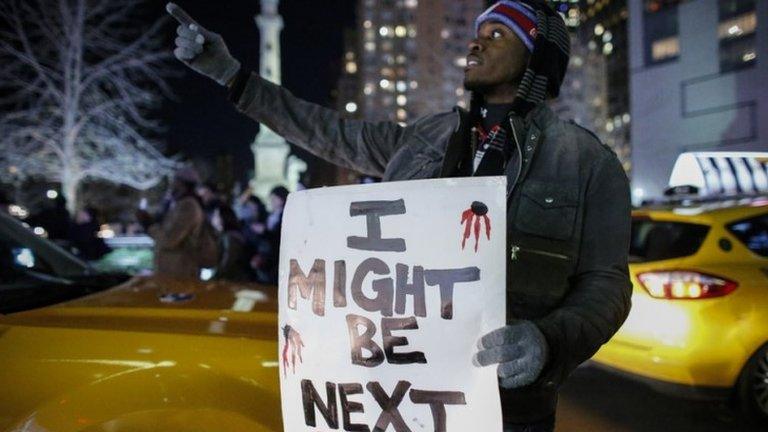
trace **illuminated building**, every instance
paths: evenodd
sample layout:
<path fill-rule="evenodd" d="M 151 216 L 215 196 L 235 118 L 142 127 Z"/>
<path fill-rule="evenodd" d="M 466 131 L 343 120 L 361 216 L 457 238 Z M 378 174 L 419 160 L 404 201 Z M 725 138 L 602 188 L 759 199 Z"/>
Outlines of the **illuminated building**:
<path fill-rule="evenodd" d="M 768 87 L 764 82 L 768 74 L 764 58 L 768 58 L 768 26 L 768 2 L 757 0 L 717 0 L 673 1 L 648 0 L 629 3 L 629 50 L 633 153 L 633 188 L 636 198 L 659 196 L 664 189 L 677 156 L 685 151 L 736 151 L 765 150 L 768 133 Z"/>
<path fill-rule="evenodd" d="M 345 118 L 360 118 L 373 121 L 388 120 L 405 124 L 425 115 L 449 110 L 456 105 L 467 107 L 468 95 L 463 88 L 464 65 L 469 43 L 474 37 L 474 20 L 486 6 L 483 0 L 359 0 L 357 13 L 358 21 L 355 31 L 345 35 L 345 55 L 336 93 L 336 108 Z M 338 183 L 353 183 L 355 175 L 347 170 L 339 170 Z"/>
<path fill-rule="evenodd" d="M 336 90 L 333 93 L 336 105 L 336 109 L 342 117 L 350 119 L 361 118 L 361 105 L 364 97 L 362 93 L 360 75 L 360 57 L 358 35 L 356 31 L 350 29 L 345 31 L 344 36 L 344 56 L 341 63 L 341 70 Z M 359 174 L 349 169 L 341 167 L 335 167 L 335 184 L 353 184 L 358 182 Z"/>
<path fill-rule="evenodd" d="M 449 109 L 454 105 L 466 106 L 468 97 L 462 86 L 464 62 L 468 43 L 473 37 L 473 23 L 476 16 L 492 1 L 404 0 L 361 0 L 358 5 L 358 54 L 355 60 L 359 97 L 339 97 L 338 109 L 343 112 L 351 101 L 356 104 L 355 116 L 368 119 L 407 122 L 427 114 Z M 551 5 L 561 13 L 573 35 L 571 63 L 559 98 L 552 107 L 564 118 L 571 119 L 598 134 L 601 140 L 615 150 L 627 171 L 631 169 L 629 96 L 628 89 L 627 11 L 626 0 L 552 0 Z"/>
<path fill-rule="evenodd" d="M 561 88 L 561 95 L 553 106 L 562 118 L 571 119 L 597 134 L 601 140 L 615 151 L 626 171 L 631 172 L 631 161 L 629 97 L 627 33 L 627 0 L 564 0 L 550 2 L 564 17 L 572 35 L 572 45 L 571 60 L 566 78 Z"/>
<path fill-rule="evenodd" d="M 601 1 L 586 1 L 583 10 L 582 38 L 586 43 L 588 49 L 602 56 L 605 66 L 605 91 L 603 98 L 605 105 L 605 115 L 597 128 L 604 142 L 614 150 L 628 173 L 631 172 L 631 125 L 628 60 L 629 54 L 627 41 L 628 21 L 627 0 L 603 0 Z"/>
<path fill-rule="evenodd" d="M 358 49 L 359 55 L 356 66 L 360 87 L 357 109 L 360 117 L 371 120 L 387 120 L 406 123 L 426 114 L 449 110 L 458 103 L 465 106 L 467 102 L 462 85 L 464 65 L 468 42 L 473 38 L 473 23 L 486 4 L 481 0 L 360 0 L 358 4 Z M 345 101 L 340 98 L 339 103 L 345 107 L 352 99 Z"/>
<path fill-rule="evenodd" d="M 342 60 L 340 77 L 334 95 L 337 105 L 336 109 L 346 118 L 360 118 L 360 106 L 362 101 L 360 84 L 359 61 L 359 53 L 357 41 L 357 33 L 352 30 L 347 30 L 344 34 L 344 56 Z"/>

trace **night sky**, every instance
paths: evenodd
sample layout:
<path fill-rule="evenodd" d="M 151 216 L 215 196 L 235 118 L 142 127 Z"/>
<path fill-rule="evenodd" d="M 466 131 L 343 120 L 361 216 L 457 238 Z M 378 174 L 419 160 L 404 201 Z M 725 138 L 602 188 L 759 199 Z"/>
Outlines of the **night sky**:
<path fill-rule="evenodd" d="M 199 159 L 210 159 L 214 167 L 217 156 L 231 154 L 235 179 L 244 180 L 254 165 L 249 146 L 258 129 L 256 123 L 238 113 L 227 100 L 225 90 L 214 82 L 190 70 L 178 62 L 180 77 L 169 80 L 178 99 L 168 102 L 163 106 L 161 115 L 166 119 L 168 151 Z M 309 101 L 328 106 L 340 72 L 343 53 L 343 33 L 345 28 L 353 28 L 355 24 L 354 0 L 325 0 L 321 1 L 285 0 L 280 3 L 280 12 L 284 20 L 282 36 L 282 84 L 296 95 Z M 260 2 L 252 0 L 231 0 L 224 2 L 212 2 L 208 0 L 177 0 L 176 2 L 203 26 L 222 35 L 234 56 L 252 70 L 258 70 L 259 33 L 253 17 L 260 12 Z M 176 36 L 172 29 L 169 38 L 169 50 L 173 49 L 172 38 Z M 154 5 L 159 11 L 164 9 L 165 0 Z M 306 160 L 307 154 L 299 153 Z"/>

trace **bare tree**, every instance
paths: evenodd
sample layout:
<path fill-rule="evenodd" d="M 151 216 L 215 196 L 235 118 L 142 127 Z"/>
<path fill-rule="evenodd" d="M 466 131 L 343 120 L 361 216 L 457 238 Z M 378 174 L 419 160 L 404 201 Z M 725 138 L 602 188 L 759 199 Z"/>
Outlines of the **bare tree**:
<path fill-rule="evenodd" d="M 0 5 L 0 109 L 4 113 L 0 119 L 0 180 L 19 175 L 60 183 L 71 211 L 76 207 L 79 186 L 86 180 L 103 180 L 144 190 L 154 186 L 174 168 L 175 162 L 162 154 L 157 144 L 148 137 L 159 131 L 159 123 L 150 116 L 164 95 L 169 96 L 170 90 L 164 78 L 170 70 L 170 51 L 163 41 L 164 17 L 148 25 L 140 25 L 148 21 L 138 0 L 3 0 Z"/>

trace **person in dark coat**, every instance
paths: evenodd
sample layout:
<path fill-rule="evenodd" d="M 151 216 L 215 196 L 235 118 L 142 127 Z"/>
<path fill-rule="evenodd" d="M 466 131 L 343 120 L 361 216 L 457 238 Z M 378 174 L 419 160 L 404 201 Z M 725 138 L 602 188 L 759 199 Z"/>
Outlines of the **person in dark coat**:
<path fill-rule="evenodd" d="M 269 197 L 270 199 L 271 211 L 266 221 L 266 231 L 268 237 L 278 251 L 279 251 L 283 214 L 285 204 L 289 193 L 288 189 L 283 186 L 276 186 L 271 191 Z"/>
<path fill-rule="evenodd" d="M 213 226 L 219 233 L 221 256 L 215 274 L 215 279 L 220 279 L 234 281 L 246 281 L 250 279 L 249 270 L 249 259 L 248 248 L 245 237 L 243 236 L 240 223 L 231 207 L 220 203 L 218 207 L 213 211 L 211 222 Z"/>
<path fill-rule="evenodd" d="M 38 213 L 31 216 L 27 221 L 31 226 L 42 227 L 47 233 L 48 238 L 58 244 L 67 248 L 69 244 L 68 238 L 71 220 L 70 214 L 66 207 L 67 201 L 63 196 L 59 195 L 48 203 L 44 209 Z"/>
<path fill-rule="evenodd" d="M 249 265 L 253 280 L 260 283 L 271 284 L 276 284 L 276 268 L 279 258 L 276 253 L 276 248 L 269 237 L 267 230 L 267 221 L 268 213 L 266 207 L 262 201 L 248 190 L 239 199 L 237 208 L 242 225 L 242 231 L 248 248 L 249 258 Z"/>
<path fill-rule="evenodd" d="M 189 168 L 182 168 L 176 172 L 171 183 L 170 196 L 164 206 L 164 211 L 155 218 L 143 210 L 137 210 L 136 215 L 137 219 L 154 241 L 154 272 L 158 275 L 184 279 L 198 279 L 204 261 L 216 261 L 219 256 L 201 257 L 203 253 L 215 255 L 210 248 L 204 247 L 204 227 L 206 217 L 199 199 L 194 192 L 199 179 L 196 172 Z"/>
<path fill-rule="evenodd" d="M 71 245 L 75 250 L 77 255 L 83 259 L 89 261 L 94 261 L 99 259 L 111 251 L 103 239 L 98 236 L 100 226 L 98 222 L 96 209 L 87 207 L 78 211 L 73 222 L 70 226 L 68 237 Z"/>
<path fill-rule="evenodd" d="M 592 133 L 571 122 L 562 120 L 548 107 L 548 101 L 557 97 L 569 63 L 570 37 L 562 17 L 543 0 L 502 0 L 491 6 L 475 21 L 475 37 L 469 42 L 463 86 L 472 93 L 469 111 L 457 107 L 452 111 L 425 116 L 408 125 L 343 118 L 339 113 L 305 101 L 245 68 L 229 52 L 221 36 L 202 27 L 173 3 L 167 9 L 180 22 L 174 55 L 185 64 L 226 87 L 231 101 L 246 115 L 295 144 L 333 163 L 390 181 L 446 177 L 507 176 L 507 273 L 506 294 L 507 325 L 481 337 L 476 355 L 478 367 L 494 367 L 498 374 L 505 431 L 548 432 L 554 430 L 558 390 L 574 369 L 589 358 L 614 335 L 629 314 L 632 290 L 628 269 L 631 210 L 628 179 L 616 155 Z"/>

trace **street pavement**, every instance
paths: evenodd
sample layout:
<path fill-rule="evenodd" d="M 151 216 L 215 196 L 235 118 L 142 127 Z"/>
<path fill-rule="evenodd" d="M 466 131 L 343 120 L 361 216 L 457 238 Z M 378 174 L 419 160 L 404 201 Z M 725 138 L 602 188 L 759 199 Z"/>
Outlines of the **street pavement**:
<path fill-rule="evenodd" d="M 556 425 L 556 432 L 681 432 L 689 431 L 702 432 L 738 432 L 767 431 L 768 427 L 747 424 L 742 415 L 728 408 L 725 404 L 687 400 L 659 394 L 645 385 L 590 366 L 583 366 L 576 370 L 561 390 Z"/>

